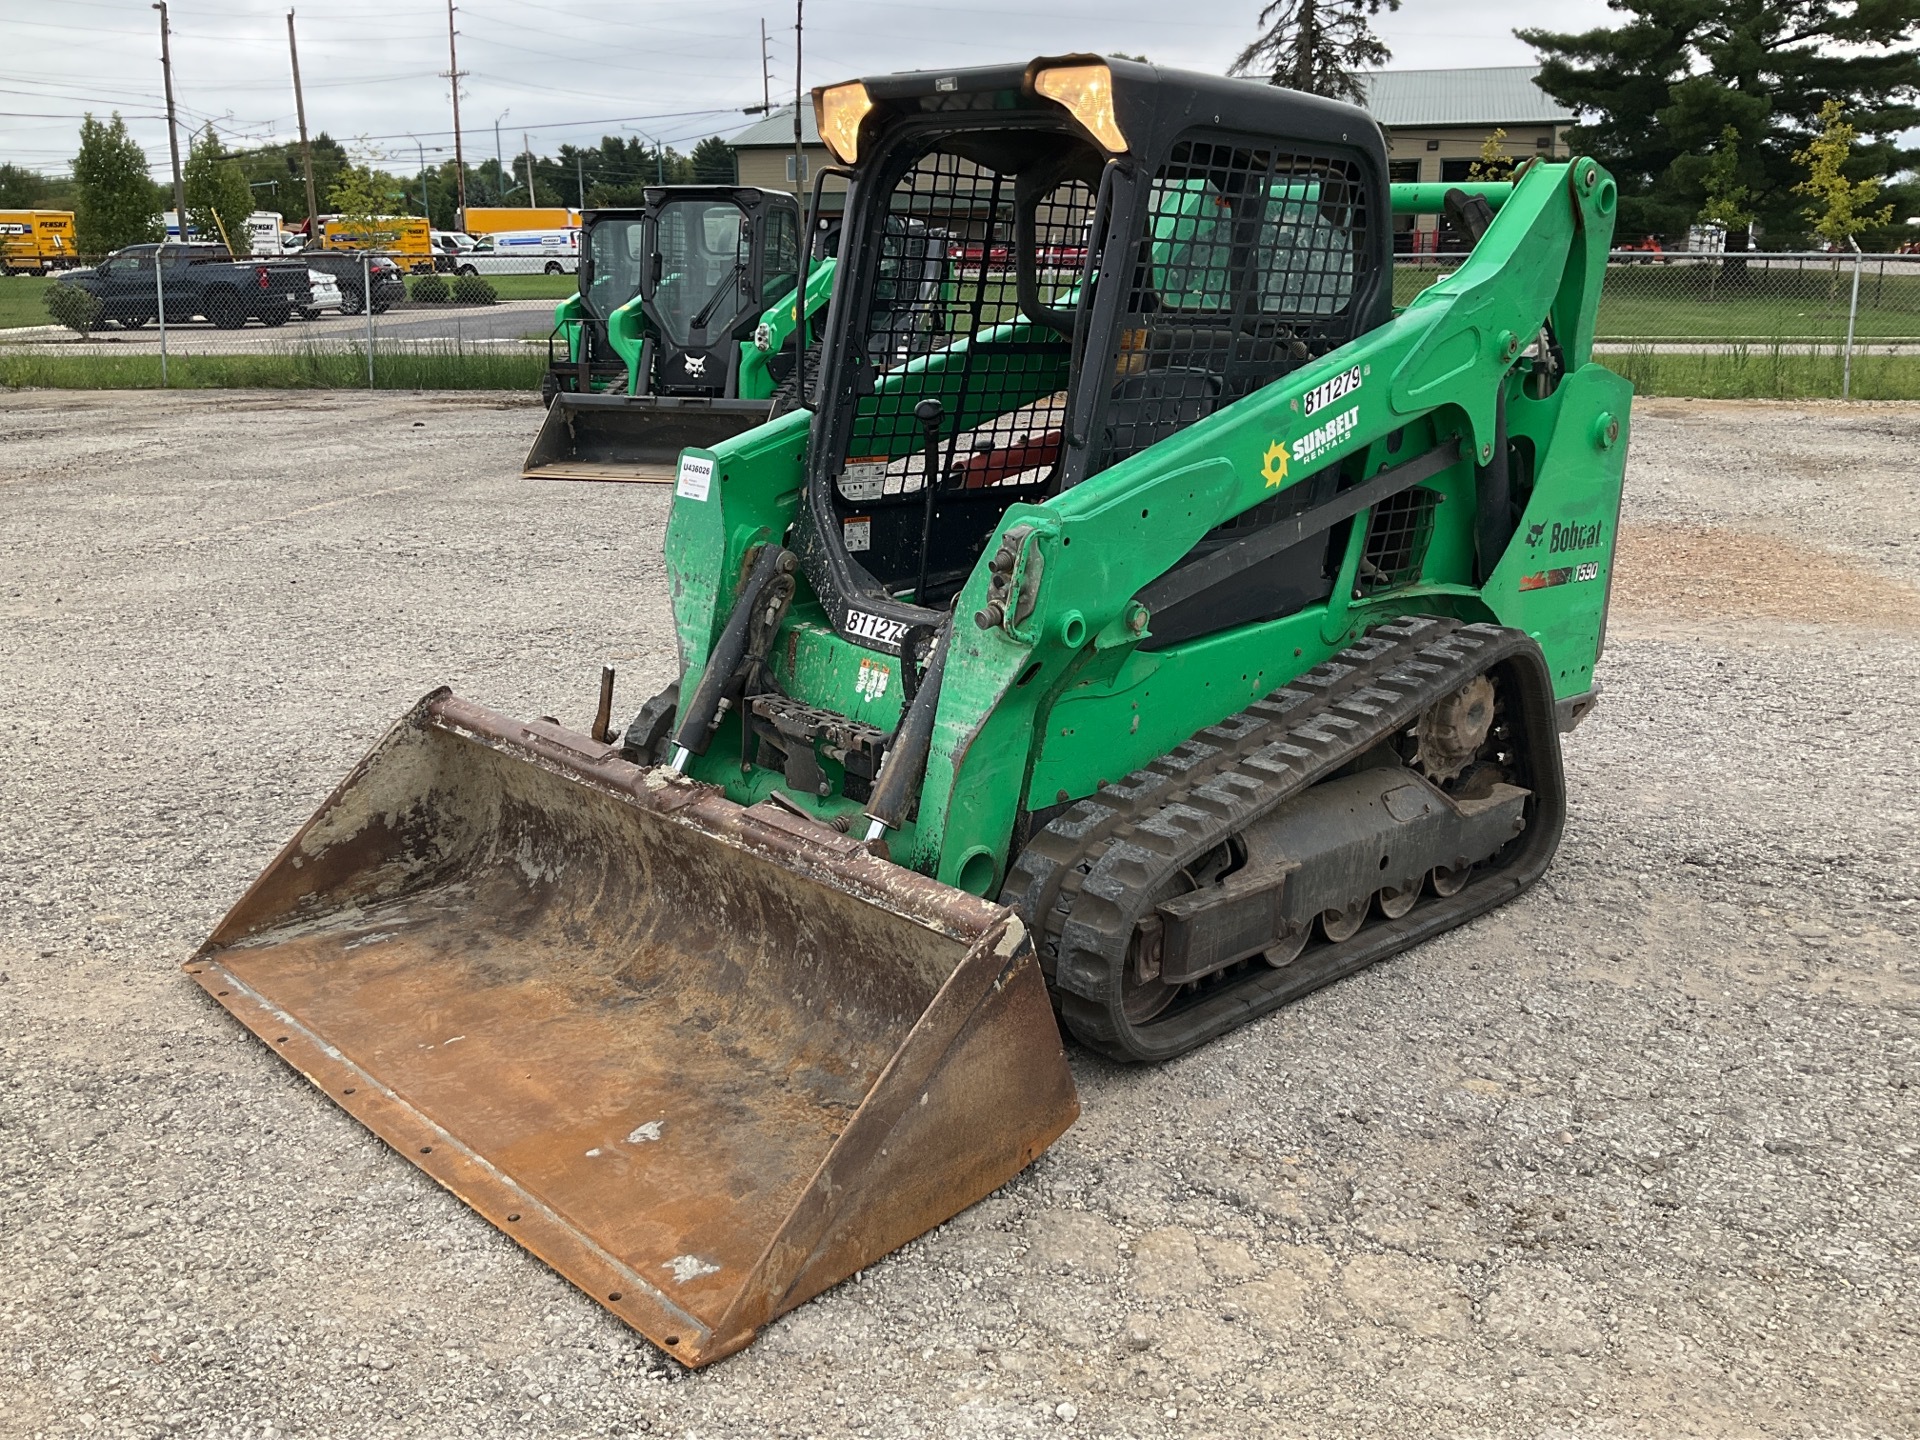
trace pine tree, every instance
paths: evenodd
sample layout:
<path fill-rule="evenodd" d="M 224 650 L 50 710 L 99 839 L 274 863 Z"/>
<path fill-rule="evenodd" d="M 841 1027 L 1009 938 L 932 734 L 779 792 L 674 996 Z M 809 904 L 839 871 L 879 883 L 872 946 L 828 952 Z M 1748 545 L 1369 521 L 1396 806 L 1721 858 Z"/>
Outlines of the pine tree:
<path fill-rule="evenodd" d="M 1398 11 L 1401 0 L 1273 0 L 1261 10 L 1257 23 L 1263 28 L 1259 37 L 1244 48 L 1229 68 L 1229 74 L 1270 73 L 1270 84 L 1358 103 L 1365 96 L 1354 72 L 1379 67 L 1391 58 L 1391 52 L 1369 22 L 1383 10 Z"/>
<path fill-rule="evenodd" d="M 128 245 L 162 239 L 160 192 L 148 176 L 146 157 L 116 112 L 108 123 L 97 121 L 90 112 L 83 119 L 74 163 L 76 246 L 83 255 L 98 256 Z"/>
<path fill-rule="evenodd" d="M 1531 29 L 1516 32 L 1542 55 L 1541 89 L 1583 114 L 1568 138 L 1575 151 L 1593 154 L 1620 183 L 1620 232 L 1680 236 L 1702 211 L 1711 162 L 1729 126 L 1742 137 L 1737 176 L 1759 230 L 1771 246 L 1798 244 L 1807 228 L 1795 190 L 1804 170 L 1793 159 L 1820 130 L 1821 105 L 1835 99 L 1869 140 L 1854 152 L 1855 173 L 1889 175 L 1913 165 L 1920 153 L 1899 148 L 1899 135 L 1920 125 L 1913 97 L 1920 89 L 1919 0 L 1612 0 L 1626 23 L 1574 34 Z M 1745 245 L 1745 229 L 1728 234 L 1730 249 Z"/>
<path fill-rule="evenodd" d="M 736 167 L 734 150 L 718 137 L 710 137 L 701 141 L 694 147 L 690 159 L 694 178 L 697 183 L 727 185 L 736 183 Z"/>

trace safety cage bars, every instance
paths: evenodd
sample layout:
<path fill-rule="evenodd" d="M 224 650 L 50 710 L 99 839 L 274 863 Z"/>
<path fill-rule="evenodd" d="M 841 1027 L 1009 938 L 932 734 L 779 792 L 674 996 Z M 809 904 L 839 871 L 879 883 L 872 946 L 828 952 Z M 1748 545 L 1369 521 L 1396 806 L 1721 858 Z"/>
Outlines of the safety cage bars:
<path fill-rule="evenodd" d="M 1125 303 L 1097 453 L 1088 474 L 1119 462 L 1355 338 L 1365 323 L 1355 299 L 1362 293 L 1370 214 L 1358 164 L 1331 156 L 1284 150 L 1232 137 L 1195 136 L 1178 141 L 1150 184 Z"/>
<path fill-rule="evenodd" d="M 1098 283 L 1095 199 L 1104 158 L 1025 131 L 944 132 L 902 167 L 886 194 L 877 265 L 839 389 L 852 421 L 828 427 L 829 452 L 816 458 L 831 477 L 842 546 L 888 593 L 938 606 L 969 571 L 997 515 L 1012 500 L 1037 499 L 1120 461 L 1351 340 L 1365 325 L 1370 209 L 1359 159 L 1278 147 L 1266 140 L 1195 133 L 1179 140 L 1115 217 L 1133 250 L 1123 295 L 1102 305 L 1083 289 Z M 1077 341 L 1086 374 L 1110 377 L 1093 400 L 1093 424 L 1068 424 L 1069 386 Z M 911 364 L 925 373 L 910 385 L 886 380 Z"/>
<path fill-rule="evenodd" d="M 1021 323 L 1017 273 L 1024 259 L 1039 281 L 1043 304 L 1068 304 L 1084 263 L 1093 194 L 1081 180 L 1064 180 L 1033 201 L 1031 232 L 1015 218 L 1020 175 L 942 148 L 929 151 L 900 179 L 889 196 L 880 264 L 861 339 L 865 363 L 877 377 L 964 339 L 957 381 L 943 374 L 939 389 L 944 420 L 936 454 L 937 488 L 971 490 L 990 485 L 1024 485 L 1048 481 L 1057 462 L 1070 340 L 1066 334 Z M 927 422 L 915 416 L 911 396 L 863 396 L 840 485 L 844 499 L 861 500 L 920 492 L 927 475 Z"/>
<path fill-rule="evenodd" d="M 842 357 L 837 407 L 819 463 L 831 477 L 841 547 L 881 590 L 924 607 L 941 605 L 965 579 L 1005 505 L 1057 489 L 1076 291 L 1084 269 L 1100 158 L 1085 142 L 1059 143 L 1024 129 L 975 128 L 942 134 L 899 158 L 897 174 L 874 217 L 852 338 Z"/>

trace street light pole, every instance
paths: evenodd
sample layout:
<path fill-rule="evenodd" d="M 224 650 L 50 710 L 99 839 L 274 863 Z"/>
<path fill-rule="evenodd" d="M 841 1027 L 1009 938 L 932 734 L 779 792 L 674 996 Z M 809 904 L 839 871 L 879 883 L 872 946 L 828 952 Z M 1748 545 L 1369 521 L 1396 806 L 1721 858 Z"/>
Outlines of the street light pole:
<path fill-rule="evenodd" d="M 651 135 L 635 126 L 630 126 L 641 138 L 647 139 L 654 148 L 656 153 L 656 184 L 664 185 L 664 151 L 660 142 Z"/>
<path fill-rule="evenodd" d="M 503 158 L 500 135 L 500 122 L 511 113 L 509 107 L 493 122 L 496 142 L 496 177 L 497 203 L 504 205 L 506 191 Z"/>
<path fill-rule="evenodd" d="M 431 228 L 431 217 L 427 177 L 424 161 L 424 148 L 418 137 L 410 134 L 408 138 L 414 138 L 416 142 L 421 186 L 421 199 L 423 216 L 427 218 Z"/>

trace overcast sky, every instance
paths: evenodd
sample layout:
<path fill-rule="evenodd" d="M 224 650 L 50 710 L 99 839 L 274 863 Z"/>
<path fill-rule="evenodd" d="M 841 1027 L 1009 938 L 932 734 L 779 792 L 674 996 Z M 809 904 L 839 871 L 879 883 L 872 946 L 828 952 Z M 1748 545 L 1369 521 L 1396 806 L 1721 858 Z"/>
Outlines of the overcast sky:
<path fill-rule="evenodd" d="M 739 110 L 762 100 L 760 20 L 766 19 L 775 103 L 793 91 L 793 7 L 722 0 L 569 3 L 547 0 L 462 0 L 457 10 L 463 135 L 470 164 L 493 154 L 495 117 L 510 156 L 524 131 L 539 154 L 614 132 L 647 134 L 684 150 L 704 135 L 732 133 L 749 121 Z M 1261 0 L 1220 0 L 1200 6 L 1178 0 L 983 0 L 978 4 L 880 0 L 809 0 L 804 81 L 810 86 L 874 72 L 1000 62 L 1074 50 L 1143 54 L 1157 62 L 1218 72 L 1253 34 Z M 167 171 L 157 14 L 145 0 L 0 0 L 0 159 L 59 174 L 71 161 L 80 114 L 120 110 L 148 154 L 157 179 Z M 372 151 L 394 170 L 412 171 L 421 146 L 429 164 L 452 153 L 445 4 L 410 0 L 295 0 L 309 128 Z M 234 148 L 297 136 L 289 70 L 284 0 L 172 0 L 176 97 L 185 126 L 212 122 Z M 1392 69 L 1526 64 L 1534 56 L 1510 31 L 1533 17 L 1483 0 L 1407 0 L 1379 23 L 1394 52 Z M 1555 0 L 1550 23 L 1571 29 L 1608 21 L 1604 0 Z"/>

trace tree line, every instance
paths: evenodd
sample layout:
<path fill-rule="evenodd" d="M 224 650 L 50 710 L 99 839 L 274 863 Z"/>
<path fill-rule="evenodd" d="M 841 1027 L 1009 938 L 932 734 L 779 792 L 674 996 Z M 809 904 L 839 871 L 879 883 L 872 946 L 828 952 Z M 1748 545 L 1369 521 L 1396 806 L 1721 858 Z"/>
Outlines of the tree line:
<path fill-rule="evenodd" d="M 580 206 L 622 206 L 640 204 L 645 187 L 658 183 L 734 183 L 733 150 L 717 137 L 701 140 L 688 154 L 630 137 L 608 135 L 593 147 L 560 146 L 555 154 L 485 159 L 465 166 L 468 205 Z M 163 236 L 162 214 L 174 208 L 170 178 L 154 180 L 144 153 L 117 112 L 104 121 L 89 114 L 82 119 L 71 177 L 56 179 L 14 164 L 0 164 L 0 208 L 71 209 L 75 214 L 76 246 L 83 255 L 101 255 L 126 245 L 156 241 Z M 202 237 L 226 237 L 236 249 L 245 248 L 244 218 L 256 210 L 279 212 L 290 227 L 308 219 L 301 148 L 298 142 L 232 150 L 210 125 L 192 137 L 181 167 L 189 223 Z M 325 214 L 373 207 L 381 214 L 427 216 L 435 229 L 455 229 L 460 172 L 451 159 L 407 173 L 388 159 L 376 161 L 368 144 L 355 144 L 361 158 L 323 131 L 310 140 L 316 196 Z"/>
<path fill-rule="evenodd" d="M 1920 210 L 1919 154 L 1899 137 L 1920 127 L 1920 0 L 1611 0 L 1623 22 L 1576 33 L 1534 28 L 1514 32 L 1541 56 L 1540 88 L 1580 116 L 1566 137 L 1572 150 L 1598 158 L 1620 183 L 1619 235 L 1681 237 L 1695 224 L 1720 225 L 1737 251 L 1754 235 L 1769 249 L 1796 248 L 1816 241 L 1886 250 L 1913 236 L 1901 221 Z M 732 183 L 734 152 L 718 137 L 702 140 L 686 155 L 642 138 L 608 135 L 593 147 L 560 146 L 555 154 L 482 159 L 465 167 L 469 205 L 634 206 L 652 183 Z M 84 118 L 71 181 L 54 180 L 14 165 L 0 165 L 0 206 L 74 209 L 79 249 L 91 255 L 154 236 L 171 200 L 117 114 L 106 121 Z M 1382 11 L 1398 11 L 1403 0 L 1272 0 L 1259 14 L 1260 33 L 1236 58 L 1229 73 L 1268 76 L 1273 84 L 1349 100 L 1364 99 L 1363 74 L 1392 58 L 1372 24 Z M 182 172 L 190 217 L 204 235 L 229 230 L 254 208 L 278 211 L 293 225 L 307 219 L 301 152 L 297 142 L 230 151 L 211 126 L 193 138 Z M 358 159 L 323 131 L 311 144 L 316 190 L 324 206 L 345 178 L 398 214 L 426 215 L 436 228 L 453 229 L 460 176 L 452 159 L 407 173 L 403 161 Z"/>
<path fill-rule="evenodd" d="M 1919 151 L 1901 144 L 1902 134 L 1920 128 L 1920 0 L 1609 0 L 1622 22 L 1579 32 L 1532 28 L 1515 31 L 1541 58 L 1540 88 L 1581 117 L 1566 136 L 1572 151 L 1599 159 L 1620 183 L 1619 236 L 1681 238 L 1697 223 L 1725 228 L 1730 249 L 1745 249 L 1751 232 L 1769 249 L 1797 249 L 1815 241 L 1885 250 L 1916 237 L 1904 218 L 1920 212 Z M 1269 76 L 1273 84 L 1355 101 L 1365 98 L 1361 72 L 1384 65 L 1392 54 L 1372 25 L 1380 13 L 1400 10 L 1402 0 L 1272 0 L 1259 15 L 1260 34 L 1238 56 L 1230 73 Z"/>

